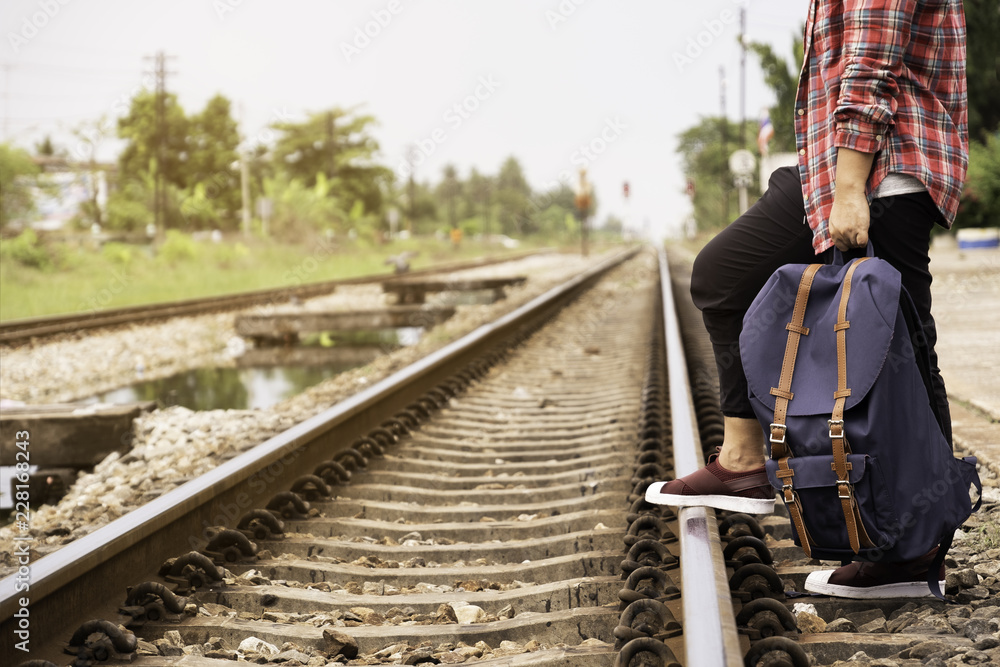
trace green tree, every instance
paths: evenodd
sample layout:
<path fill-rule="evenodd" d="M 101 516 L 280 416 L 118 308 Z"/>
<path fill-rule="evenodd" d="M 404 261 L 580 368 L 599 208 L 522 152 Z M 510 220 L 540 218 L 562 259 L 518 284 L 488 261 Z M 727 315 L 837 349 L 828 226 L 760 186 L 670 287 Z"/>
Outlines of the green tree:
<path fill-rule="evenodd" d="M 531 195 L 531 189 L 527 182 L 520 164 L 516 158 L 512 156 L 507 158 L 503 164 L 497 177 L 496 190 L 496 197 L 499 209 L 499 219 L 502 232 L 506 234 L 521 233 L 529 221 L 529 206 Z"/>
<path fill-rule="evenodd" d="M 239 135 L 236 121 L 231 117 L 231 102 L 222 95 L 217 95 L 208 101 L 203 111 L 190 119 L 187 156 L 185 163 L 185 205 L 194 214 L 208 218 L 226 228 L 233 229 L 238 228 L 241 197 L 238 167 L 238 153 Z"/>
<path fill-rule="evenodd" d="M 786 60 L 777 56 L 769 44 L 750 42 L 747 47 L 759 57 L 767 86 L 773 90 L 777 99 L 776 104 L 768 110 L 775 133 L 771 146 L 771 152 L 786 152 L 795 150 L 794 121 L 794 111 L 798 77 L 803 57 L 803 47 L 801 39 L 795 38 L 793 42 L 794 63 L 790 67 Z"/>
<path fill-rule="evenodd" d="M 27 152 L 4 142 L 0 147 L 0 229 L 5 228 L 11 221 L 24 219 L 36 211 L 31 189 L 36 185 L 40 170 Z"/>
<path fill-rule="evenodd" d="M 449 164 L 443 168 L 443 179 L 437 188 L 437 195 L 444 205 L 447 212 L 449 227 L 453 229 L 457 228 L 457 205 L 463 191 L 463 184 L 459 181 L 456 168 L 453 165 Z"/>
<path fill-rule="evenodd" d="M 155 174 L 158 169 L 162 171 L 166 183 L 182 189 L 188 184 L 185 161 L 188 147 L 187 139 L 190 123 L 174 94 L 166 94 L 164 101 L 164 126 L 162 134 L 165 146 L 163 164 L 158 166 L 158 151 L 161 134 L 157 127 L 156 94 L 149 91 L 142 91 L 132 99 L 128 113 L 118 120 L 118 136 L 127 142 L 119 157 L 120 178 L 121 182 L 136 181 L 142 182 L 147 174 Z"/>
<path fill-rule="evenodd" d="M 307 120 L 299 123 L 279 122 L 272 126 L 281 133 L 272 152 L 274 161 L 293 178 L 301 179 L 306 186 L 313 187 L 321 173 L 331 182 L 331 193 L 350 207 L 357 201 L 361 201 L 367 213 L 381 213 L 393 174 L 388 168 L 374 163 L 374 155 L 379 150 L 378 142 L 368 133 L 375 120 L 371 115 L 360 115 L 351 110 L 337 109 L 311 114 Z"/>
<path fill-rule="evenodd" d="M 682 157 L 682 166 L 686 177 L 695 184 L 694 210 L 698 227 L 703 230 L 721 229 L 739 215 L 738 205 L 733 178 L 728 166 L 729 156 L 736 147 L 732 141 L 724 141 L 724 133 L 729 137 L 739 137 L 739 124 L 715 117 L 702 118 L 700 124 L 681 133 L 678 151 Z M 761 195 L 755 178 L 748 194 L 751 202 Z M 751 121 L 747 123 L 747 132 L 755 124 Z M 756 147 L 752 145 L 751 150 L 756 154 Z"/>
<path fill-rule="evenodd" d="M 987 138 L 985 142 L 974 141 L 970 143 L 969 169 L 957 220 L 958 226 L 996 226 L 1000 217 L 1000 131 Z"/>
<path fill-rule="evenodd" d="M 493 186 L 491 178 L 480 173 L 476 168 L 472 168 L 465 185 L 464 192 L 466 200 L 466 211 L 464 215 L 468 218 L 479 217 L 482 222 L 481 228 L 484 234 L 490 234 L 491 203 Z"/>
<path fill-rule="evenodd" d="M 969 108 L 969 132 L 972 139 L 985 143 L 989 136 L 1000 128 L 1000 53 L 997 46 L 997 36 L 1000 32 L 1000 4 L 995 0 L 964 0 L 967 30 L 967 77 Z"/>
<path fill-rule="evenodd" d="M 40 156 L 51 157 L 56 155 L 56 151 L 49 135 L 46 135 L 43 140 L 35 144 L 35 153 Z"/>

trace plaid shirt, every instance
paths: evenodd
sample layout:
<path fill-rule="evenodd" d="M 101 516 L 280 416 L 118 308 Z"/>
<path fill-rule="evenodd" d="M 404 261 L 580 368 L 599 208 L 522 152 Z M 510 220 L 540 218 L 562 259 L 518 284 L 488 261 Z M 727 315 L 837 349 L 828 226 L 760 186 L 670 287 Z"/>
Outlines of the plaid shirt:
<path fill-rule="evenodd" d="M 967 168 L 968 152 L 965 21 L 961 0 L 811 0 L 805 29 L 803 66 L 799 78 L 794 119 L 799 166 L 807 219 L 814 233 L 813 244 L 817 254 L 834 245 L 827 227 L 833 200 L 838 146 L 876 155 L 867 185 L 868 199 L 889 172 L 908 174 L 922 181 L 950 228 L 956 213 Z"/>

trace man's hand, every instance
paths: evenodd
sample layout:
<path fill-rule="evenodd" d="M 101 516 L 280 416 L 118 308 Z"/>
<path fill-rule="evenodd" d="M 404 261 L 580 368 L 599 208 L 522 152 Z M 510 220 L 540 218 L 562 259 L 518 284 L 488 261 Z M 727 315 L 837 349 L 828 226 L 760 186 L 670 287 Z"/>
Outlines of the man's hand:
<path fill-rule="evenodd" d="M 840 147 L 838 151 L 837 162 L 835 195 L 829 221 L 829 232 L 837 248 L 843 251 L 856 247 L 867 246 L 870 221 L 870 212 L 866 196 L 866 185 L 875 155 Z"/>
<path fill-rule="evenodd" d="M 870 213 L 865 191 L 845 193 L 838 188 L 831 211 L 829 222 L 829 232 L 837 248 L 844 251 L 857 247 L 865 247 L 868 242 L 868 233 L 870 221 Z"/>

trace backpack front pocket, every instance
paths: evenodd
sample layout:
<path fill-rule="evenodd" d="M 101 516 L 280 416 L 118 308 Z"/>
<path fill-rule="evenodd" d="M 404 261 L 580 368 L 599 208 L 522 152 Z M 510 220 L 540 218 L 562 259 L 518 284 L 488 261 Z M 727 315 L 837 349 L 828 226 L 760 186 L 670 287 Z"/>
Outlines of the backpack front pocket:
<path fill-rule="evenodd" d="M 835 559 L 855 556 L 851 548 L 837 476 L 832 467 L 833 455 L 805 456 L 787 458 L 788 467 L 795 473 L 788 479 L 798 498 L 797 509 L 807 532 L 813 557 Z M 876 458 L 862 454 L 849 454 L 846 459 L 850 465 L 848 476 L 858 517 L 868 542 L 862 539 L 862 551 L 886 551 L 894 545 L 898 536 L 898 522 L 892 500 Z M 783 484 L 778 476 L 779 462 L 773 459 L 765 462 L 770 483 L 780 492 L 784 501 Z M 801 545 L 803 539 L 793 522 L 793 532 L 796 543 Z"/>

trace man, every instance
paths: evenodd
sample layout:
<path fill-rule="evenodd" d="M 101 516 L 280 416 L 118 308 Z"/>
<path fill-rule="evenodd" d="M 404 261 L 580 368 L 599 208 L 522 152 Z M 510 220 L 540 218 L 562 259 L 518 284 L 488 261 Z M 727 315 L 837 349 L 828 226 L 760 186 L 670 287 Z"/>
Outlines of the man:
<path fill-rule="evenodd" d="M 928 249 L 933 225 L 952 226 L 967 168 L 968 145 L 964 15 L 960 0 L 811 0 L 805 29 L 804 56 L 794 115 L 798 166 L 775 171 L 763 198 L 704 247 L 693 267 L 691 291 L 712 340 L 719 373 L 726 436 L 719 456 L 698 472 L 667 483 L 657 494 L 656 502 L 677 506 L 705 506 L 744 512 L 772 512 L 775 496 L 763 468 L 764 436 L 751 408 L 738 343 L 744 313 L 769 276 L 782 264 L 825 261 L 834 246 L 844 251 L 872 243 L 876 255 L 896 267 L 918 310 L 931 356 L 932 387 L 945 437 L 952 442 L 947 397 L 934 352 L 936 333 L 932 316 Z M 929 593 L 925 582 L 933 551 L 917 561 L 887 565 L 855 562 L 834 571 L 812 573 L 806 583 L 807 590 L 848 597 L 921 596 Z"/>

